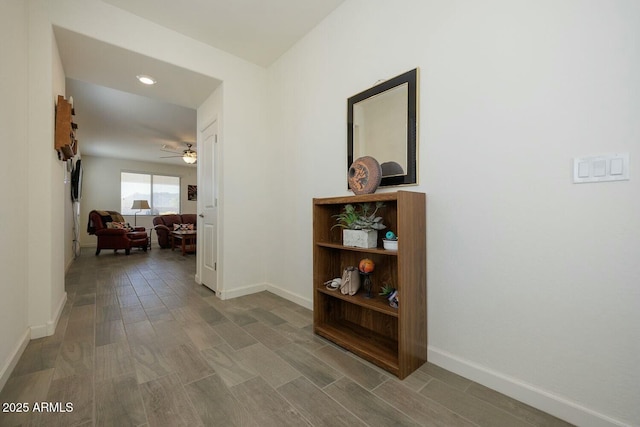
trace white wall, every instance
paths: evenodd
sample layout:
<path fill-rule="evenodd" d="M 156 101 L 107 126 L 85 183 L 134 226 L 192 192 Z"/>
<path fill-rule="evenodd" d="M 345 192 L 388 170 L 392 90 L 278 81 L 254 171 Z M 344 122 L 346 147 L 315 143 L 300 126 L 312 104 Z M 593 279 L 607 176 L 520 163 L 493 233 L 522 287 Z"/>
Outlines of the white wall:
<path fill-rule="evenodd" d="M 52 166 L 53 170 L 52 192 L 56 215 L 52 216 L 52 231 L 55 243 L 52 247 L 52 271 L 57 279 L 56 284 L 52 291 L 51 306 L 50 312 L 52 317 L 47 323 L 47 330 L 42 332 L 45 336 L 53 333 L 59 317 L 66 301 L 66 294 L 63 277 L 64 273 L 71 263 L 73 258 L 72 248 L 73 230 L 73 219 L 71 215 L 70 184 L 70 178 L 67 172 L 67 163 L 54 159 Z M 52 91 L 51 104 L 56 106 L 58 95 L 65 95 L 65 75 L 55 38 L 51 32 L 52 72 Z M 55 133 L 55 109 L 52 116 L 53 126 L 52 132 Z M 63 227 L 59 227 L 62 220 Z"/>
<path fill-rule="evenodd" d="M 69 268 L 74 258 L 73 248 L 74 232 L 74 226 L 73 205 L 70 194 L 71 190 L 71 174 L 67 171 L 71 168 L 65 163 L 61 162 L 59 165 L 62 171 L 64 177 L 63 182 L 63 189 L 62 202 L 64 206 L 64 222 L 62 247 L 64 258 L 64 263 L 65 271 Z M 57 104 L 57 96 L 62 94 L 67 100 L 65 75 L 59 52 L 55 37 L 52 40 L 52 75 L 54 104 Z"/>
<path fill-rule="evenodd" d="M 28 156 L 28 205 L 26 219 L 29 225 L 27 232 L 28 254 L 28 315 L 31 338 L 39 338 L 53 333 L 66 299 L 64 288 L 64 269 L 65 265 L 64 248 L 64 202 L 64 164 L 58 160 L 54 145 L 53 133 L 54 129 L 55 101 L 59 90 L 64 89 L 63 73 L 60 69 L 60 61 L 54 48 L 53 32 L 46 16 L 34 3 L 29 3 L 28 26 L 29 39 L 28 54 Z M 43 217 L 42 212 L 48 212 Z"/>
<path fill-rule="evenodd" d="M 121 172 L 136 172 L 167 175 L 180 177 L 181 205 L 181 213 L 196 214 L 196 202 L 187 200 L 187 185 L 197 185 L 196 167 L 170 165 L 166 164 L 90 156 L 84 155 L 82 159 L 83 171 L 83 184 L 80 214 L 80 238 L 81 246 L 90 246 L 95 247 L 97 243 L 96 237 L 86 233 L 89 214 L 90 210 L 108 210 L 121 211 Z M 153 228 L 153 219 L 156 215 L 128 215 L 124 215 L 125 219 L 133 225 L 134 221 L 139 226 L 143 226 L 147 228 Z M 154 231 L 152 235 L 152 242 L 157 243 L 157 237 Z"/>
<path fill-rule="evenodd" d="M 0 386 L 4 385 L 8 375 L 30 338 L 36 338 L 52 334 L 66 299 L 63 276 L 67 258 L 62 237 L 65 233 L 65 202 L 64 165 L 58 161 L 53 146 L 53 122 L 56 94 L 64 94 L 64 74 L 50 28 L 39 26 L 41 15 L 31 9 L 27 2 L 11 1 L 2 3 L 2 44 L 3 60 L 1 84 L 3 94 L 12 101 L 2 106 L 2 140 L 8 151 L 18 146 L 23 147 L 27 162 L 9 162 L 2 168 L 3 201 L 14 212 L 22 212 L 25 216 L 22 220 L 26 225 L 20 235 L 13 235 L 21 228 L 16 228 L 14 219 L 6 218 L 2 223 L 2 233 L 13 243 L 2 249 L 2 305 L 3 321 L 0 327 Z M 38 47 L 32 49 L 29 40 L 33 40 Z M 16 191 L 15 183 L 19 183 L 21 191 Z M 42 216 L 43 207 L 50 214 Z"/>
<path fill-rule="evenodd" d="M 24 237 L 24 226 L 16 226 L 19 217 L 18 212 L 26 212 L 28 208 L 28 178 L 29 162 L 5 161 L 0 169 L 0 197 L 3 206 L 0 224 L 0 232 L 9 244 L 0 245 L 0 270 L 2 277 L 0 284 L 0 312 L 3 320 L 0 325 L 0 389 L 4 386 L 17 358 L 28 341 L 29 337 L 27 309 L 27 243 Z M 17 147 L 27 146 L 28 123 L 27 87 L 28 58 L 27 7 L 22 0 L 3 1 L 0 10 L 0 50 L 2 54 L 2 62 L 0 66 L 0 93 L 12 102 L 4 102 L 0 104 L 0 145 L 6 153 L 14 152 Z M 24 225 L 24 218 L 20 221 Z"/>
<path fill-rule="evenodd" d="M 291 294 L 312 299 L 311 197 L 346 194 L 346 98 L 373 85 L 377 81 L 420 67 L 419 185 L 408 189 L 428 194 L 428 320 L 430 360 L 581 425 L 636 424 L 640 418 L 640 371 L 637 364 L 640 353 L 640 262 L 640 149 L 640 97 L 638 28 L 640 5 L 636 0 L 452 1 L 415 1 L 349 0 L 269 69 L 270 139 L 282 155 L 269 179 L 276 201 L 268 215 L 273 247 L 266 255 L 267 281 Z M 631 182 L 572 185 L 572 157 L 612 152 L 631 153 Z"/>

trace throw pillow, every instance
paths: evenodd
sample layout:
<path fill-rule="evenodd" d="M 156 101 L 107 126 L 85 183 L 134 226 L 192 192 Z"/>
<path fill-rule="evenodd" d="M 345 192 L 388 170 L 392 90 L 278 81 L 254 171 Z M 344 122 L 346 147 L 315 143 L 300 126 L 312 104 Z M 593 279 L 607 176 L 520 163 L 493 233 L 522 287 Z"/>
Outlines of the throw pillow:
<path fill-rule="evenodd" d="M 194 229 L 194 225 L 189 223 L 183 224 L 179 224 L 175 223 L 173 225 L 174 227 L 174 231 L 193 231 Z"/>
<path fill-rule="evenodd" d="M 116 229 L 124 229 L 128 231 L 132 231 L 133 229 L 128 222 L 107 222 L 106 224 L 107 228 Z"/>

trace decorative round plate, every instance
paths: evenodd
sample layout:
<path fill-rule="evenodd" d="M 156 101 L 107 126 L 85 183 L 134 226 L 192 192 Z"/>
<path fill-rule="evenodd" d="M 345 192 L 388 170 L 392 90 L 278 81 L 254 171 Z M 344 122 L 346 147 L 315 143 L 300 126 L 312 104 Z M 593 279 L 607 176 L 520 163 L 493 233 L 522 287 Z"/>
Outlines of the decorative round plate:
<path fill-rule="evenodd" d="M 381 166 L 375 158 L 368 156 L 364 156 L 355 160 L 349 168 L 348 173 L 348 183 L 351 190 L 357 195 L 374 193 L 381 182 L 382 174 Z"/>

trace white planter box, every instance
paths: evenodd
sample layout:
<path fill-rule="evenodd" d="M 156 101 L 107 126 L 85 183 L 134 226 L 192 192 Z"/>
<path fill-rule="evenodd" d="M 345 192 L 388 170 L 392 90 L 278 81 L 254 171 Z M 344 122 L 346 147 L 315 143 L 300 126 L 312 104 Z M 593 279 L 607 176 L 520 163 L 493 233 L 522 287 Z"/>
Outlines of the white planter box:
<path fill-rule="evenodd" d="M 343 246 L 365 248 L 373 248 L 377 247 L 378 230 L 359 230 L 343 229 Z"/>

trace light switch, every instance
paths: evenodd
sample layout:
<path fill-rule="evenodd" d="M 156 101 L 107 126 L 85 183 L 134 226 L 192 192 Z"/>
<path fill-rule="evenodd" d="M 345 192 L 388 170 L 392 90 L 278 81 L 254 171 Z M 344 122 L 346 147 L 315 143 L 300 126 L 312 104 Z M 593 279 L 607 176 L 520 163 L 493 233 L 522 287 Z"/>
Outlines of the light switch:
<path fill-rule="evenodd" d="M 606 174 L 606 160 L 602 159 L 598 159 L 593 162 L 593 173 L 594 177 L 604 177 Z"/>
<path fill-rule="evenodd" d="M 623 174 L 623 170 L 624 160 L 621 158 L 612 158 L 610 164 L 610 175 L 621 175 Z"/>
<path fill-rule="evenodd" d="M 582 162 L 578 163 L 578 177 L 581 178 L 588 178 L 589 176 L 590 166 L 589 162 Z"/>
<path fill-rule="evenodd" d="M 629 180 L 629 153 L 611 153 L 597 156 L 588 157 L 574 158 L 573 173 L 573 183 L 590 183 Z"/>

